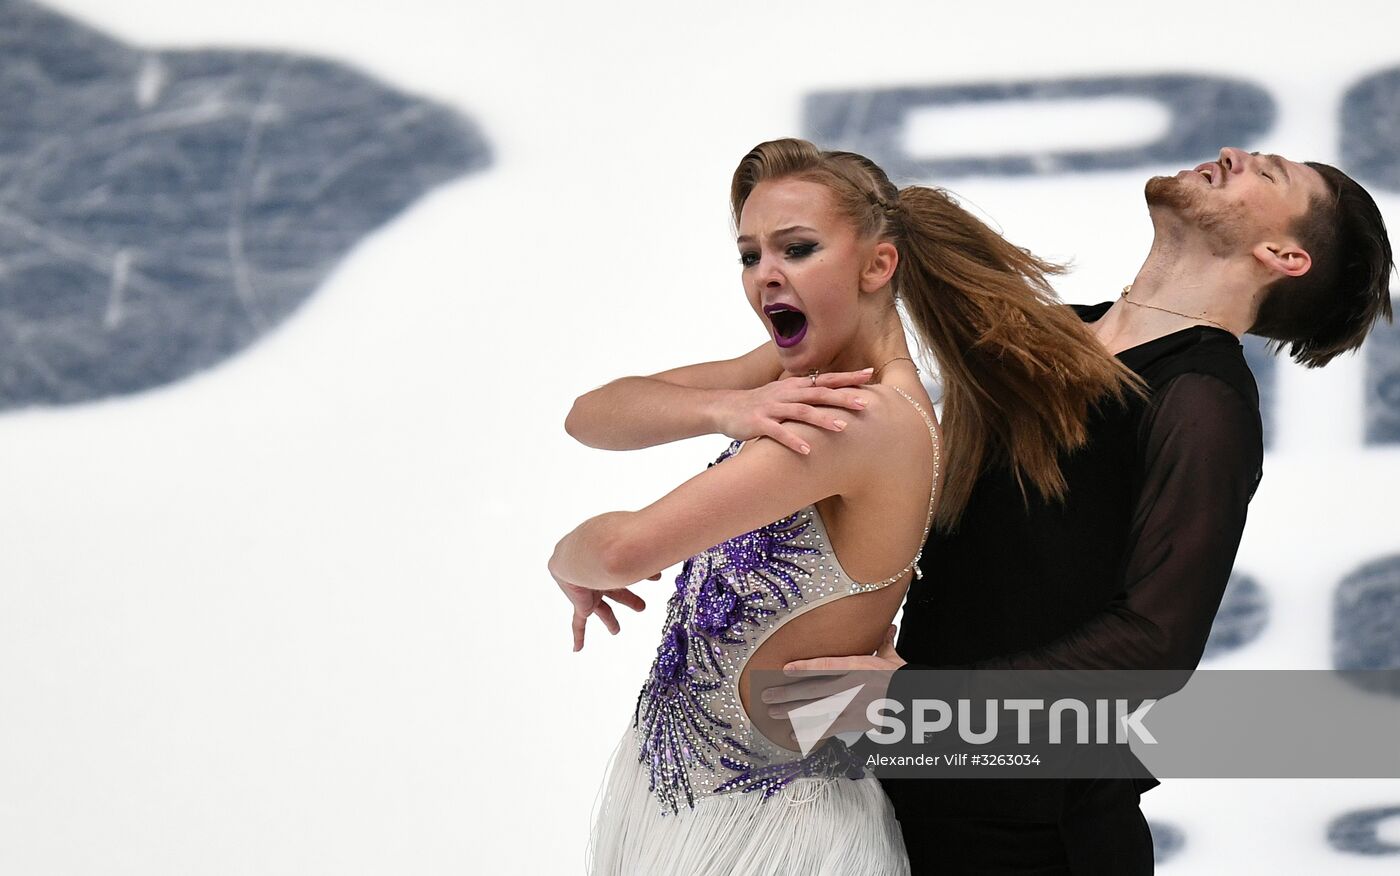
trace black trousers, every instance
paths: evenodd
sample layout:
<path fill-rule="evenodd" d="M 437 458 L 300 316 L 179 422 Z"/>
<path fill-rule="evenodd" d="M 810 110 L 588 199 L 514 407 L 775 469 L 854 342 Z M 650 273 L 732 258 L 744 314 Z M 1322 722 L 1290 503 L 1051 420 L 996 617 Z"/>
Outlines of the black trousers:
<path fill-rule="evenodd" d="M 914 874 L 1002 876 L 1143 876 L 1154 872 L 1152 835 L 1140 808 L 1140 795 L 1132 780 L 1033 780 L 1028 793 L 1026 782 L 985 779 L 962 782 L 907 781 L 883 783 L 896 809 Z M 976 789 L 960 806 L 954 785 Z"/>

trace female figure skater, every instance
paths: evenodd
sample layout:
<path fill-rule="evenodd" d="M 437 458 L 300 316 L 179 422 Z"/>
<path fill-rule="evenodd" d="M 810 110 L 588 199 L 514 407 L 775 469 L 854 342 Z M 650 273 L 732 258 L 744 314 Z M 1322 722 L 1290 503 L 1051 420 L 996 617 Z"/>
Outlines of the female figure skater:
<path fill-rule="evenodd" d="M 640 511 L 607 513 L 587 520 L 558 543 L 548 569 L 573 603 L 575 648 L 581 647 L 585 622 L 591 613 L 616 626 L 604 596 L 636 606 L 627 587 L 683 560 L 659 649 L 611 766 L 591 843 L 593 872 L 612 874 L 906 874 L 909 867 L 894 814 L 878 782 L 841 758 L 846 748 L 835 739 L 804 756 L 749 688 L 749 674 L 810 656 L 875 652 L 903 598 L 929 527 L 953 525 L 985 460 L 1004 458 L 1045 497 L 1064 490 L 1056 456 L 1082 443 L 1089 408 L 1106 397 L 1122 400 L 1134 379 L 1055 298 L 1045 278 L 1057 268 L 1010 244 L 935 188 L 912 186 L 899 191 L 868 158 L 787 139 L 762 143 L 743 158 L 733 176 L 731 199 L 746 298 L 770 334 L 775 378 L 816 383 L 822 373 L 870 370 L 840 435 L 803 422 L 785 424 L 811 452 L 794 454 L 774 440 L 734 441 L 709 468 Z M 908 349 L 896 299 L 903 302 L 917 336 L 939 367 L 946 396 L 941 430 Z"/>

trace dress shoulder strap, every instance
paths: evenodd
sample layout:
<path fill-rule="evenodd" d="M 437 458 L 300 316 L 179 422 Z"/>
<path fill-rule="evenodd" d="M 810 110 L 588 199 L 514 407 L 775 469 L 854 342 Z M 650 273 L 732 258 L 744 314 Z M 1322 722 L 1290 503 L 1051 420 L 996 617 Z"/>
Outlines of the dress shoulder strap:
<path fill-rule="evenodd" d="M 922 572 L 917 563 L 921 559 L 923 543 L 926 543 L 930 529 L 935 506 L 935 500 L 940 470 L 940 449 L 935 425 L 929 415 L 917 401 L 897 385 L 891 387 L 912 404 L 923 418 L 929 431 L 933 451 L 932 482 L 929 494 L 929 503 L 921 545 L 913 560 L 903 569 L 894 575 L 879 582 L 854 584 L 851 592 L 866 592 L 880 589 L 896 582 L 913 568 L 916 579 L 922 579 Z"/>

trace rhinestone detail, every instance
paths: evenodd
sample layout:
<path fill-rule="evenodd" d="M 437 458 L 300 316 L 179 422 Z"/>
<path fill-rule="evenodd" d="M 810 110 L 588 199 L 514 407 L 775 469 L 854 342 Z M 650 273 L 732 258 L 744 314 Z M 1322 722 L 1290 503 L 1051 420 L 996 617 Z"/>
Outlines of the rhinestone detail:
<path fill-rule="evenodd" d="M 758 791 L 765 800 L 796 779 L 817 776 L 859 778 L 864 774 L 835 738 L 800 759 L 749 730 L 751 724 L 738 694 L 738 680 L 749 658 L 772 633 L 798 615 L 836 599 L 889 587 L 913 569 L 918 578 L 922 546 L 908 565 L 895 575 L 877 582 L 856 582 L 841 569 L 820 514 L 814 503 L 758 529 L 727 540 L 686 560 L 675 582 L 656 658 L 638 697 L 633 722 L 637 754 L 648 773 L 649 788 L 664 813 L 677 813 L 706 794 Z M 934 512 L 940 463 L 936 429 L 923 407 L 899 387 L 892 387 L 915 407 L 926 422 L 933 446 L 933 477 L 923 538 L 927 539 Z M 720 464 L 740 450 L 744 442 L 735 440 L 710 466 Z"/>

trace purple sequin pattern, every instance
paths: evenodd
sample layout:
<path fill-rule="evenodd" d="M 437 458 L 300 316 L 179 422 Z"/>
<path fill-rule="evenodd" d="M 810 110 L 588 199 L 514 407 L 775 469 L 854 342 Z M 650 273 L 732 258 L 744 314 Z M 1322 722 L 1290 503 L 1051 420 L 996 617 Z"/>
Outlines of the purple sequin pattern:
<path fill-rule="evenodd" d="M 803 599 L 802 582 L 810 575 L 795 559 L 821 553 L 817 548 L 796 543 L 812 524 L 798 512 L 763 527 L 728 540 L 686 560 L 676 581 L 676 591 L 668 602 L 665 632 L 648 678 L 638 698 L 633 722 L 639 737 L 639 756 L 649 772 L 649 788 L 667 811 L 678 812 L 682 803 L 693 808 L 697 792 L 690 781 L 693 770 L 724 771 L 732 777 L 720 789 L 762 790 L 765 798 L 796 777 L 813 774 L 817 760 L 808 757 L 796 763 L 769 765 L 735 737 L 743 735 L 707 705 L 708 695 L 738 680 L 727 678 L 718 658 L 751 648 L 751 635 L 767 619 Z M 737 453 L 742 443 L 736 440 L 711 465 L 719 464 Z"/>
<path fill-rule="evenodd" d="M 765 800 L 796 779 L 807 777 L 831 777 L 844 776 L 853 780 L 864 777 L 864 770 L 858 759 L 840 739 L 831 738 L 800 760 L 769 764 L 746 763 L 726 757 L 721 759 L 722 764 L 737 775 L 716 788 L 717 793 L 736 789 L 746 792 L 760 791 Z"/>

